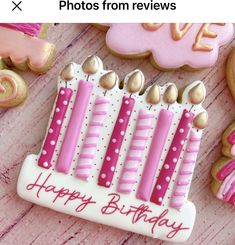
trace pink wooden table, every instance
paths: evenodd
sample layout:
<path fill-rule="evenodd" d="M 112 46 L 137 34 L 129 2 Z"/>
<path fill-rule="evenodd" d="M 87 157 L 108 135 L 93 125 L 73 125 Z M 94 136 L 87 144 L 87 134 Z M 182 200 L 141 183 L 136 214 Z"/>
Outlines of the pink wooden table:
<path fill-rule="evenodd" d="M 60 24 L 55 26 L 51 25 L 48 39 L 55 43 L 58 49 L 58 55 L 54 67 L 45 75 L 39 77 L 29 72 L 23 74 L 28 81 L 30 93 L 26 102 L 18 108 L 0 111 L 0 219 L 0 244 L 18 245 L 31 244 L 104 244 L 108 245 L 127 244 L 169 244 L 164 242 L 128 232 L 93 223 L 77 218 L 52 211 L 29 203 L 19 198 L 16 193 L 16 183 L 22 162 L 28 153 L 38 153 L 44 136 L 49 115 L 55 97 L 57 76 L 61 68 L 70 61 L 81 62 L 88 54 L 97 54 L 103 61 L 106 67 L 114 70 L 123 78 L 124 74 L 136 68 L 143 70 L 148 81 L 158 74 L 158 84 L 163 84 L 167 81 L 174 81 L 179 87 L 189 82 L 200 79 L 205 82 L 207 90 L 207 98 L 204 105 L 209 114 L 210 122 L 204 133 L 204 138 L 200 152 L 190 194 L 190 198 L 195 204 L 197 208 L 197 217 L 194 230 L 187 244 L 199 245 L 235 244 L 235 210 L 232 206 L 225 204 L 213 197 L 210 191 L 210 184 L 211 180 L 210 173 L 211 164 L 219 157 L 221 148 L 221 135 L 223 131 L 235 118 L 234 102 L 227 87 L 225 79 L 225 61 L 229 52 L 235 45 L 235 39 L 227 45 L 222 47 L 219 60 L 213 68 L 193 73 L 187 72 L 181 70 L 163 73 L 154 69 L 146 59 L 142 59 L 130 61 L 115 57 L 108 53 L 104 41 L 106 35 L 89 24 Z"/>

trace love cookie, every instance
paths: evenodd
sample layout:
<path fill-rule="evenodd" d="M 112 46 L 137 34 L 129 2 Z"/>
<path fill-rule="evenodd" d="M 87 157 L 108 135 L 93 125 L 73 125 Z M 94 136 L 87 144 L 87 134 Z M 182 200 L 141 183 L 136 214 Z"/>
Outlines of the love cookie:
<path fill-rule="evenodd" d="M 40 74 L 45 72 L 49 70 L 53 62 L 56 50 L 54 45 L 40 38 L 44 34 L 44 25 L 37 23 L 33 24 L 25 23 L 18 24 L 12 23 L 0 23 L 0 55 L 6 63 L 10 66 L 14 66 L 20 70 L 25 70 L 29 68 L 33 71 Z"/>
<path fill-rule="evenodd" d="M 26 99 L 28 90 L 27 86 L 23 78 L 16 73 L 12 71 L 4 69 L 5 70 L 0 70 L 0 107 L 5 108 L 15 107 L 21 103 Z"/>
<path fill-rule="evenodd" d="M 222 150 L 223 156 L 215 163 L 213 165 L 211 173 L 212 173 L 213 179 L 211 186 L 213 192 L 216 197 L 225 202 L 235 205 L 235 122 L 233 122 L 225 131 L 222 137 Z"/>
<path fill-rule="evenodd" d="M 196 214 L 196 209 L 193 203 L 188 200 L 188 195 L 204 129 L 207 122 L 207 114 L 202 105 L 205 98 L 205 87 L 201 81 L 196 81 L 186 86 L 182 93 L 178 94 L 178 90 L 175 84 L 169 82 L 163 86 L 155 84 L 147 88 L 144 94 L 140 95 L 145 81 L 144 74 L 138 69 L 127 74 L 122 83 L 122 89 L 117 75 L 114 71 L 104 70 L 102 61 L 96 56 L 90 56 L 81 65 L 73 63 L 67 65 L 60 74 L 58 81 L 58 91 L 41 149 L 37 155 L 31 154 L 25 159 L 19 176 L 17 189 L 20 196 L 24 199 L 36 204 L 98 223 L 104 224 L 159 239 L 175 242 L 181 242 L 187 240 L 192 231 Z"/>
<path fill-rule="evenodd" d="M 108 48 L 112 53 L 125 58 L 136 58 L 151 57 L 152 64 L 156 67 L 162 70 L 167 70 L 176 69 L 181 67 L 192 70 L 210 67 L 214 65 L 217 60 L 220 46 L 224 45 L 230 41 L 233 35 L 233 25 L 231 24 L 214 23 L 200 24 L 183 24 L 173 23 L 169 24 L 157 23 L 137 23 L 133 24 L 116 24 L 102 25 L 101 28 L 107 30 L 106 39 L 106 43 Z"/>

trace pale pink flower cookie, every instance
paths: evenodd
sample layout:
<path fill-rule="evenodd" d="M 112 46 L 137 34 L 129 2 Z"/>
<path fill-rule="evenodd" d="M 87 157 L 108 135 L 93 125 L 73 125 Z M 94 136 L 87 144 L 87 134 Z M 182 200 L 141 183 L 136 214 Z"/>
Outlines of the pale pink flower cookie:
<path fill-rule="evenodd" d="M 118 76 L 114 71 L 108 71 L 103 69 L 102 61 L 96 56 L 90 56 L 81 65 L 72 63 L 65 67 L 59 76 L 57 95 L 39 155 L 31 154 L 25 159 L 19 176 L 17 188 L 20 196 L 26 200 L 39 205 L 95 222 L 160 239 L 175 242 L 181 242 L 187 240 L 192 231 L 196 214 L 196 209 L 193 203 L 188 200 L 188 195 L 196 162 L 203 131 L 207 121 L 207 115 L 202 106 L 205 96 L 205 87 L 201 81 L 196 81 L 189 84 L 178 99 L 178 90 L 175 84 L 169 82 L 163 86 L 153 85 L 146 90 L 144 94 L 140 95 L 145 80 L 142 72 L 138 69 L 127 74 L 123 82 L 123 89 L 120 90 Z"/>
<path fill-rule="evenodd" d="M 28 68 L 37 73 L 44 73 L 48 71 L 52 65 L 54 58 L 56 52 L 55 45 L 44 40 L 40 38 L 44 33 L 44 25 L 37 23 L 32 24 L 28 23 L 23 23 L 19 24 L 15 23 L 0 23 L 0 56 L 9 66 L 13 66 L 12 65 L 21 70 L 25 70 Z"/>
<path fill-rule="evenodd" d="M 144 24 L 137 23 L 133 24 L 115 24 L 103 25 L 107 28 L 106 43 L 112 53 L 128 58 L 137 58 L 150 56 L 154 66 L 163 70 L 176 69 L 181 67 L 193 69 L 198 69 L 210 67 L 214 65 L 218 58 L 219 48 L 230 41 L 233 36 L 233 24 L 220 24 L 216 23 L 200 24 L 181 24 L 173 23 L 169 24 L 155 23 L 146 23 Z"/>

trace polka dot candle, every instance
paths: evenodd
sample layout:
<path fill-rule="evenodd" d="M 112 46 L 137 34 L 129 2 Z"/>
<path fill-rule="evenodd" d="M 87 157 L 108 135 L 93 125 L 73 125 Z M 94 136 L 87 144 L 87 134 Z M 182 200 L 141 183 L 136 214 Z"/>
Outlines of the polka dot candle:
<path fill-rule="evenodd" d="M 194 114 L 191 112 L 185 109 L 182 114 L 180 121 L 177 128 L 171 144 L 164 162 L 159 174 L 157 181 L 151 195 L 150 201 L 156 203 L 157 205 L 161 205 L 168 188 L 171 179 L 175 169 L 185 142 L 188 134 L 191 128 L 191 124 L 193 120 Z"/>
<path fill-rule="evenodd" d="M 120 151 L 125 134 L 127 128 L 129 123 L 130 118 L 134 105 L 135 101 L 133 98 L 124 96 L 122 102 L 118 116 L 112 133 L 104 159 L 100 172 L 98 179 L 98 185 L 108 188 L 110 187 L 114 174 Z"/>
<path fill-rule="evenodd" d="M 61 87 L 58 95 L 53 115 L 51 123 L 49 127 L 47 135 L 44 143 L 42 149 L 41 154 L 38 161 L 38 165 L 41 167 L 49 169 L 51 166 L 51 160 L 53 156 L 55 148 L 61 129 L 62 124 L 68 107 L 68 102 L 69 104 L 72 94 L 72 89 L 68 88 Z M 66 104 L 63 102 L 67 102 Z"/>

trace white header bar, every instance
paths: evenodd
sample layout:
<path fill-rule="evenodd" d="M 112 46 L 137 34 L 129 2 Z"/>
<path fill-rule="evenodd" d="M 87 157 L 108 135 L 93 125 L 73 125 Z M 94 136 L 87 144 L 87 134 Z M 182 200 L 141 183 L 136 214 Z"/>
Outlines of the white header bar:
<path fill-rule="evenodd" d="M 211 0 L 0 0 L 0 22 L 62 22 L 66 23 L 79 22 L 117 22 L 121 23 L 128 22 L 146 22 L 150 23 L 167 22 L 180 22 L 184 23 L 189 22 L 235 22 L 234 5 L 234 1 L 229 0 L 225 1 Z"/>

